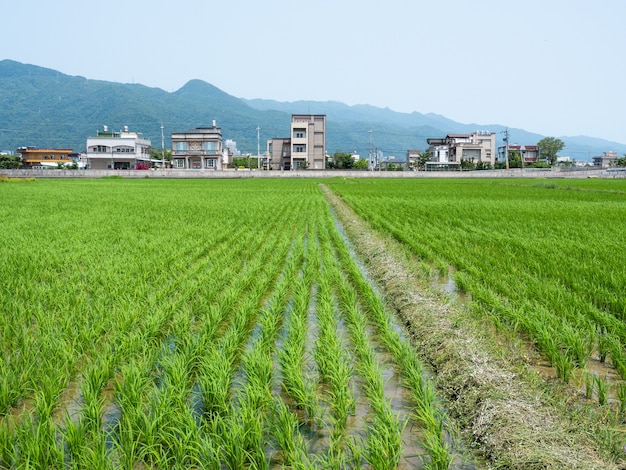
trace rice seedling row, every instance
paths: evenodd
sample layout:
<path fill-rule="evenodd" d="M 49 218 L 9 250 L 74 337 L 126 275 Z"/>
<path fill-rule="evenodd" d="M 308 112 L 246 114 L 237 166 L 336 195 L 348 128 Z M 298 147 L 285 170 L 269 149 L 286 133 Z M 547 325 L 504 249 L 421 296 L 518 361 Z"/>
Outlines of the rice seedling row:
<path fill-rule="evenodd" d="M 616 369 L 622 380 L 626 378 L 624 347 L 626 343 L 626 298 L 621 293 L 626 278 L 624 250 L 619 247 L 620 234 L 625 228 L 626 203 L 623 182 L 578 182 L 571 181 L 549 185 L 534 182 L 416 181 L 377 181 L 371 184 L 330 184 L 356 211 L 380 230 L 391 235 L 444 274 L 453 266 L 456 287 L 470 295 L 477 313 L 493 317 L 494 323 L 531 339 L 562 380 L 568 382 L 578 370 L 584 370 L 589 362 L 599 360 Z"/>
<path fill-rule="evenodd" d="M 315 181 L 140 181 L 96 180 L 92 181 L 40 182 L 6 195 L 12 217 L 4 229 L 10 245 L 1 247 L 7 282 L 0 285 L 1 320 L 0 395 L 0 466 L 11 468 L 292 468 L 401 467 L 403 425 L 417 426 L 425 437 L 428 412 L 399 412 L 385 388 L 383 368 L 392 367 L 395 374 L 414 374 L 405 380 L 408 388 L 425 385 L 413 350 L 390 333 L 395 327 L 383 318 L 390 315 L 353 263 Z M 63 193 L 70 194 L 73 205 L 61 211 L 53 202 Z M 49 232 L 70 244 L 45 244 Z M 151 197 L 167 198 L 168 204 L 156 206 L 145 202 Z M 28 246 L 30 250 L 10 250 L 11 243 Z M 382 355 L 393 357 L 393 365 L 383 364 Z"/>

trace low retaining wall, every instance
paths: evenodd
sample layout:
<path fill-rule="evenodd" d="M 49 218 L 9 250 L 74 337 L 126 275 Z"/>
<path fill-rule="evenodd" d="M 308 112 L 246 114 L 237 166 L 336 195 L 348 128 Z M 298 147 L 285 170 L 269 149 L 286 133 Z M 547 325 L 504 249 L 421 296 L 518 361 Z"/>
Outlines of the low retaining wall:
<path fill-rule="evenodd" d="M 116 176 L 127 178 L 172 178 L 177 179 L 202 178 L 206 179 L 241 178 L 374 178 L 590 178 L 594 177 L 603 178 L 626 178 L 626 169 L 580 169 L 554 168 L 552 169 L 521 169 L 499 170 L 465 171 L 378 171 L 356 170 L 308 170 L 286 171 L 238 170 L 194 170 L 168 169 L 146 170 L 59 170 L 55 169 L 21 170 L 0 170 L 0 175 L 16 178 L 98 178 Z"/>

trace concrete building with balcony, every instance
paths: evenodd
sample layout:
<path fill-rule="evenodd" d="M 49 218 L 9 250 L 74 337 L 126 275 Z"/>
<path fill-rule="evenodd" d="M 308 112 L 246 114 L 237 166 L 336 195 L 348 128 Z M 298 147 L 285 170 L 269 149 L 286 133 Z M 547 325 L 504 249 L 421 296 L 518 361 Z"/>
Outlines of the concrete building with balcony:
<path fill-rule="evenodd" d="M 267 141 L 267 147 L 266 152 L 268 169 L 277 170 L 320 169 L 325 169 L 326 147 L 326 115 L 293 114 L 290 126 L 290 136 L 271 139 Z"/>
<path fill-rule="evenodd" d="M 458 168 L 463 160 L 476 164 L 480 163 L 494 165 L 496 156 L 496 138 L 495 133 L 487 131 L 476 131 L 470 134 L 449 134 L 445 137 L 441 138 L 428 138 L 427 141 L 429 147 L 428 151 L 431 157 L 430 161 L 426 163 L 426 167 L 431 169 L 445 167 L 448 169 L 453 169 Z"/>
<path fill-rule="evenodd" d="M 17 149 L 17 153 L 21 156 L 23 168 L 27 169 L 48 168 L 57 168 L 63 165 L 70 165 L 74 163 L 73 154 L 74 156 L 73 149 L 65 148 L 58 149 L 52 148 L 21 147 Z"/>
<path fill-rule="evenodd" d="M 146 169 L 150 167 L 151 159 L 151 141 L 143 138 L 139 132 L 130 132 L 125 125 L 122 131 L 109 131 L 108 126 L 104 126 L 102 131 L 97 131 L 96 136 L 87 138 L 87 150 L 85 156 L 88 168 L 93 169 L 132 169 L 139 168 Z"/>
<path fill-rule="evenodd" d="M 615 165 L 615 163 L 618 158 L 617 152 L 613 151 L 605 151 L 602 156 L 593 156 L 593 167 L 609 168 Z"/>
<path fill-rule="evenodd" d="M 521 157 L 523 164 L 529 164 L 536 163 L 539 159 L 539 148 L 535 145 L 520 145 L 514 144 L 508 146 L 509 156 L 511 152 L 517 152 Z M 498 161 L 505 162 L 507 157 L 506 154 L 507 149 L 506 144 L 502 146 L 498 147 Z"/>
<path fill-rule="evenodd" d="M 199 169 L 221 170 L 225 168 L 229 162 L 225 161 L 225 154 L 228 155 L 228 150 L 224 151 L 221 128 L 216 126 L 216 122 L 214 120 L 211 127 L 200 127 L 181 132 L 172 133 L 171 137 L 172 141 L 172 164 L 175 169 Z"/>

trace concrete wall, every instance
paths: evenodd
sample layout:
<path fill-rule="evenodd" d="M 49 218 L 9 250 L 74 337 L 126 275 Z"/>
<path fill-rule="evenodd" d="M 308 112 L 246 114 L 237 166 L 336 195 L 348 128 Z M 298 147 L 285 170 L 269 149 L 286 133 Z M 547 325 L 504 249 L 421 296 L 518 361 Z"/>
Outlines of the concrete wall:
<path fill-rule="evenodd" d="M 242 169 L 212 170 L 171 169 L 155 170 L 5 170 L 0 169 L 0 174 L 8 177 L 29 178 L 98 178 L 112 176 L 120 176 L 126 178 L 172 178 L 176 179 L 199 178 L 216 179 L 223 178 L 373 178 L 593 178 L 626 178 L 626 169 L 613 169 L 591 168 L 579 169 L 555 168 L 553 169 L 523 169 L 472 171 L 435 171 L 423 172 L 406 171 L 330 170 L 268 171 Z"/>

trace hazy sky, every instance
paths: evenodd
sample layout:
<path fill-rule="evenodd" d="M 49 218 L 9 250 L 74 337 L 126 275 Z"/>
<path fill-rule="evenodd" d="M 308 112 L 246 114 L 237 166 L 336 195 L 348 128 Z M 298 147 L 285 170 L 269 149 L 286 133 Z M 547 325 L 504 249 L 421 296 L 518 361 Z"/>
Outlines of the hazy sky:
<path fill-rule="evenodd" d="M 164 1 L 16 0 L 3 4 L 0 59 L 11 59 L 93 79 L 142 84 L 173 92 L 191 79 L 201 79 L 236 97 L 271 99 L 281 101 L 314 100 L 373 105 L 403 112 L 437 113 L 461 123 L 498 124 L 551 136 L 589 135 L 626 143 L 626 92 L 626 2 L 622 0 L 529 0 L 512 2 L 489 0 L 462 1 L 458 0 L 321 0 L 296 2 L 289 0 L 236 0 L 222 1 L 192 0 Z"/>

